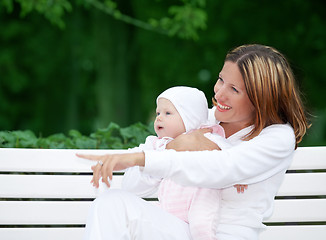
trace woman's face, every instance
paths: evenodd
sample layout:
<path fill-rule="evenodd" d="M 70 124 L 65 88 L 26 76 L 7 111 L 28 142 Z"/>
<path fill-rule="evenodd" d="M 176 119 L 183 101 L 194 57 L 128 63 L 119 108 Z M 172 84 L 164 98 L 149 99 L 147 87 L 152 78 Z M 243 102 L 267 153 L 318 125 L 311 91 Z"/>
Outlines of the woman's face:
<path fill-rule="evenodd" d="M 238 131 L 250 125 L 254 117 L 255 110 L 253 105 L 249 99 L 244 83 L 242 76 L 236 63 L 226 61 L 219 75 L 219 77 L 214 87 L 214 91 L 215 93 L 214 97 L 216 101 L 217 105 L 216 104 L 215 118 L 220 121 L 224 128 L 231 129 L 232 133 Z"/>

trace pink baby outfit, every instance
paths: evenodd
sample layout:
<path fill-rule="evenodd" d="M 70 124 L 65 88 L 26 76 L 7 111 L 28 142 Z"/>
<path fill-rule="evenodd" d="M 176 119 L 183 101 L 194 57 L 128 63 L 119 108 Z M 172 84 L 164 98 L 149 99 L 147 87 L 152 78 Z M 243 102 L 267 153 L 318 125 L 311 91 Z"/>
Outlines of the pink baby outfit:
<path fill-rule="evenodd" d="M 183 220 L 189 224 L 191 234 L 194 240 L 211 240 L 216 239 L 216 233 L 218 222 L 220 203 L 220 190 L 214 189 L 183 186 L 182 186 L 169 179 L 163 179 L 160 184 L 158 193 L 159 205 L 161 208 Z M 225 138 L 224 129 L 219 125 L 204 125 L 200 128 L 210 128 L 214 131 L 210 134 Z M 208 137 L 209 139 L 213 138 Z"/>

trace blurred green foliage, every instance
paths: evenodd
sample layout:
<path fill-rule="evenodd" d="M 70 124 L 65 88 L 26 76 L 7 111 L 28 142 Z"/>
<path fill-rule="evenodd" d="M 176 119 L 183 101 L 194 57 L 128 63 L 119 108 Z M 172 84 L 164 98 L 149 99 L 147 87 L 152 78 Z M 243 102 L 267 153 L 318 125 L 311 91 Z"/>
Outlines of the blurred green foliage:
<path fill-rule="evenodd" d="M 43 15 L 52 23 L 61 28 L 65 28 L 65 23 L 63 19 L 64 13 L 72 11 L 72 4 L 75 2 L 79 5 L 89 8 L 90 6 L 98 9 L 105 13 L 110 15 L 116 19 L 147 30 L 155 31 L 172 36 L 178 36 L 187 39 L 198 39 L 197 29 L 205 29 L 205 25 L 207 12 L 202 9 L 206 4 L 206 0 L 182 0 L 182 5 L 172 5 L 168 8 L 167 15 L 159 19 L 151 18 L 146 21 L 143 21 L 122 13 L 117 7 L 117 2 L 110 0 L 101 1 L 99 0 L 80 0 L 74 1 L 68 0 L 58 0 L 54 1 L 50 0 L 40 0 L 36 1 L 26 0 L 5 0 L 1 3 L 7 8 L 8 12 L 12 12 L 14 8 L 14 4 L 16 3 L 20 5 L 21 11 L 20 15 L 25 16 L 33 11 L 35 11 Z"/>
<path fill-rule="evenodd" d="M 112 123 L 111 122 L 107 128 L 99 129 L 96 132 L 92 133 L 88 136 L 82 135 L 78 130 L 70 130 L 68 136 L 62 133 L 52 135 L 48 137 L 36 137 L 34 133 L 30 130 L 20 131 L 0 131 L 0 148 L 31 148 L 54 149 L 126 149 L 138 146 L 142 143 L 144 143 L 147 136 L 155 134 L 152 123 L 147 126 L 141 123 L 136 123 L 122 129 L 118 124 Z"/>
<path fill-rule="evenodd" d="M 212 96 L 215 79 L 222 66 L 225 55 L 230 48 L 247 43 L 259 43 L 274 46 L 286 55 L 292 65 L 304 98 L 313 126 L 304 139 L 302 145 L 326 145 L 326 103 L 324 93 L 326 82 L 326 72 L 324 68 L 326 60 L 326 2 L 319 0 L 310 1 L 302 0 L 275 1 L 209 0 L 116 0 L 59 0 L 55 1 L 47 0 L 34 1 L 26 0 L 4 0 L 0 4 L 0 130 L 29 129 L 37 135 L 47 136 L 62 132 L 72 138 L 70 129 L 76 129 L 86 135 L 106 127 L 109 122 L 116 122 L 123 126 L 128 126 L 135 122 L 150 122 L 154 114 L 156 96 L 166 88 L 176 85 L 185 85 L 201 88 L 209 100 Z"/>
<path fill-rule="evenodd" d="M 2 4 L 7 8 L 8 12 L 12 12 L 14 8 L 14 4 L 15 2 L 20 4 L 21 9 L 20 16 L 24 17 L 25 16 L 33 11 L 37 11 L 39 13 L 43 14 L 48 20 L 54 24 L 55 24 L 62 28 L 66 25 L 65 24 L 62 18 L 65 13 L 65 12 L 69 12 L 72 10 L 72 6 L 70 2 L 67 0 L 58 0 L 54 1 L 44 0 L 33 1 L 29 0 L 2 0 Z"/>

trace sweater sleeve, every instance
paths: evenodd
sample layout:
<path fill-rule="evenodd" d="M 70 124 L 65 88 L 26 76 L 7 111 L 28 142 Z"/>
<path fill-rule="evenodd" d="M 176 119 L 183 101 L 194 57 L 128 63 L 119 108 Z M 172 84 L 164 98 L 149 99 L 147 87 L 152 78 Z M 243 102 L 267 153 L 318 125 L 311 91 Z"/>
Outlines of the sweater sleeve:
<path fill-rule="evenodd" d="M 295 138 L 293 128 L 288 124 L 276 124 L 265 128 L 257 137 L 247 141 L 240 141 L 240 143 L 230 148 L 221 151 L 217 151 L 177 152 L 173 150 L 169 150 L 161 152 L 149 151 L 145 151 L 145 163 L 144 172 L 154 177 L 163 178 L 170 178 L 179 184 L 187 186 L 193 186 L 219 189 L 231 186 L 235 184 L 253 184 L 264 180 L 278 173 L 286 170 L 290 164 L 293 156 L 295 144 Z"/>

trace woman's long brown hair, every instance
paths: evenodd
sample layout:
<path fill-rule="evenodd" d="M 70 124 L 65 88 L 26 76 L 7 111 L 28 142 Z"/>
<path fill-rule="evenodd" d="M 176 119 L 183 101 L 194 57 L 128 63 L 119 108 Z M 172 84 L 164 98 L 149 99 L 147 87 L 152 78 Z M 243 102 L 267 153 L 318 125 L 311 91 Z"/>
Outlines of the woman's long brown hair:
<path fill-rule="evenodd" d="M 310 125 L 308 123 L 299 91 L 297 88 L 293 72 L 288 62 L 284 56 L 274 48 L 262 45 L 254 44 L 252 45 L 245 45 L 235 48 L 227 54 L 225 61 L 230 61 L 237 64 L 242 75 L 249 98 L 255 108 L 255 117 L 253 121 L 254 128 L 243 140 L 249 140 L 256 136 L 266 127 L 273 124 L 284 123 L 290 122 L 294 130 L 296 141 L 296 146 L 302 139 Z"/>

